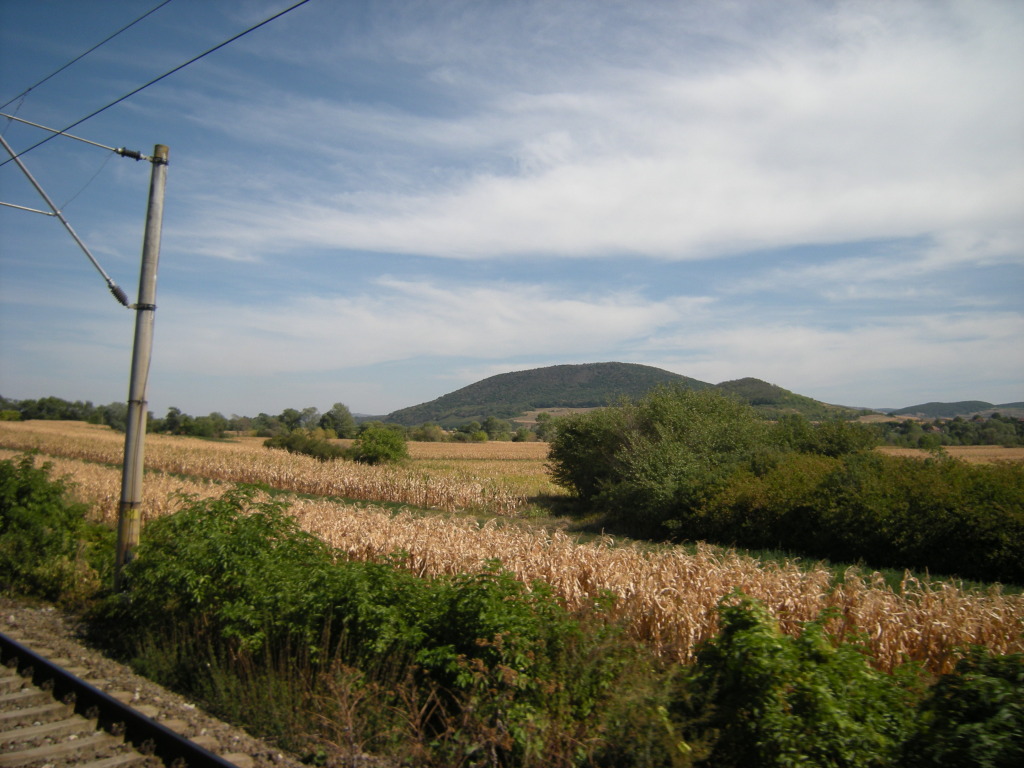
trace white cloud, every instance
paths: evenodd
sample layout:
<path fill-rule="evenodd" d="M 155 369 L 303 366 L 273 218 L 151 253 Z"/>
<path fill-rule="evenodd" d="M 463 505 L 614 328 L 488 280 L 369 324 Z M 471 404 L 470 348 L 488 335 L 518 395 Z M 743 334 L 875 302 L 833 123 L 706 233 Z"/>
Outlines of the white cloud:
<path fill-rule="evenodd" d="M 164 367 L 210 373 L 271 374 L 296 370 L 322 371 L 350 368 L 422 356 L 501 358 L 523 355 L 560 354 L 591 355 L 656 334 L 661 328 L 677 325 L 684 317 L 704 315 L 708 299 L 680 298 L 654 303 L 635 295 L 615 293 L 594 297 L 566 298 L 541 285 L 510 284 L 497 286 L 449 285 L 384 278 L 373 295 L 335 298 L 311 295 L 279 305 L 252 307 L 198 306 L 183 297 L 164 298 L 159 357 Z"/>
<path fill-rule="evenodd" d="M 1006 350 L 1020 348 L 1016 341 L 1024 337 L 1024 317 L 1019 312 L 984 315 L 937 314 L 879 321 L 841 330 L 824 328 L 818 325 L 739 324 L 717 330 L 710 326 L 697 335 L 662 341 L 664 350 L 675 348 L 676 358 L 666 357 L 665 367 L 714 383 L 751 375 L 816 398 L 846 405 L 883 406 L 932 400 L 986 399 L 996 402 L 1018 399 L 1024 375 L 1024 352 L 1007 355 Z M 998 391 L 979 392 L 979 379 L 998 383 Z"/>
<path fill-rule="evenodd" d="M 250 130 L 249 140 L 301 147 L 339 168 L 318 178 L 292 179 L 287 167 L 245 170 L 267 179 L 259 194 L 198 213 L 196 237 L 205 239 L 204 252 L 218 255 L 331 247 L 474 258 L 541 252 L 562 257 L 632 253 L 668 258 L 690 258 L 798 243 L 913 236 L 1016 222 L 1024 205 L 1024 105 L 1015 94 L 1021 84 L 1020 19 L 996 5 L 963 14 L 966 26 L 943 28 L 918 8 L 909 30 L 900 30 L 882 6 L 825 13 L 812 27 L 824 40 L 794 33 L 767 44 L 750 60 L 709 71 L 690 65 L 685 50 L 658 69 L 619 61 L 595 68 L 586 84 L 568 76 L 551 90 L 531 71 L 448 114 L 423 115 L 388 104 L 330 102 L 322 97 L 270 94 L 262 103 L 206 112 L 228 131 Z M 571 58 L 547 62 L 573 70 Z M 354 178 L 346 158 L 363 172 Z M 371 151 L 372 166 L 358 156 Z"/>

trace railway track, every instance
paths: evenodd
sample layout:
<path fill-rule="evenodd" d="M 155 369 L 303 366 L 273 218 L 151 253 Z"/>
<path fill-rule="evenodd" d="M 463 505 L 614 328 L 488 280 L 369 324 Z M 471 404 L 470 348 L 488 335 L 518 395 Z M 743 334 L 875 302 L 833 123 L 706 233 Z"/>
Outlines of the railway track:
<path fill-rule="evenodd" d="M 47 657 L 47 649 L 35 642 L 32 649 L 10 635 L 0 633 L 0 751 L 0 768 L 172 768 L 250 768 L 253 760 L 246 754 L 219 755 L 212 740 L 186 738 L 187 723 L 171 720 L 159 721 L 159 711 L 151 706 L 130 706 L 131 692 L 102 691 L 103 680 L 85 681 L 89 670 L 73 667 L 74 660 Z"/>

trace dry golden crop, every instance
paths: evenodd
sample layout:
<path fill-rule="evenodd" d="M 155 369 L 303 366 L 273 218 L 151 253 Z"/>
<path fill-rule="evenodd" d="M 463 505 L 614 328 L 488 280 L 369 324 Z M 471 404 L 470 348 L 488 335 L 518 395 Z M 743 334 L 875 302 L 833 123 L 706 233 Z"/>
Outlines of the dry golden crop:
<path fill-rule="evenodd" d="M 492 521 L 482 525 L 468 518 L 365 508 L 321 498 L 295 498 L 289 507 L 302 526 L 355 558 L 372 559 L 403 552 L 405 567 L 423 576 L 477 571 L 496 558 L 522 581 L 546 580 L 571 608 L 582 607 L 609 593 L 616 597 L 614 611 L 627 622 L 631 632 L 669 658 L 689 660 L 696 645 L 716 633 L 716 604 L 736 588 L 765 602 L 787 632 L 831 607 L 836 613 L 829 627 L 836 636 L 863 632 L 878 666 L 887 670 L 905 658 L 920 660 L 935 672 L 949 670 L 957 647 L 979 643 L 999 652 L 1024 652 L 1024 596 L 964 591 L 951 584 L 921 582 L 908 577 L 900 589 L 892 589 L 876 574 L 847 571 L 835 586 L 832 572 L 820 566 L 801 567 L 798 563 L 764 564 L 747 557 L 700 546 L 694 554 L 675 547 L 646 548 L 620 544 L 612 539 L 580 544 L 563 533 L 528 529 L 515 524 Z M 147 466 L 161 465 L 165 472 L 147 471 L 144 486 L 146 517 L 172 512 L 180 503 L 175 494 L 217 496 L 231 481 L 266 482 L 277 487 L 335 488 L 336 479 L 323 476 L 319 462 L 263 449 L 259 442 L 211 443 L 179 438 L 147 439 Z M 97 517 L 114 520 L 119 496 L 120 437 L 102 428 L 32 422 L 0 425 L 0 445 L 17 450 L 37 446 L 59 473 L 72 475 L 83 498 L 96 502 Z M 380 477 L 387 484 L 386 470 L 360 478 Z M 0 459 L 16 455 L 9 450 L 0 452 Z M 70 453 L 82 454 L 82 458 L 59 458 Z M 189 480 L 167 473 L 189 474 Z M 391 471 L 401 477 L 409 470 Z M 436 477 L 424 485 L 439 484 Z"/>
<path fill-rule="evenodd" d="M 1008 461 L 1015 462 L 1024 462 L 1024 447 L 984 446 L 947 446 L 943 448 L 944 452 L 953 458 L 972 463 L 988 463 Z M 876 450 L 890 455 L 915 457 L 924 459 L 930 457 L 931 453 L 923 449 L 882 446 Z"/>
<path fill-rule="evenodd" d="M 495 476 L 482 477 L 460 472 L 430 472 L 413 465 L 407 468 L 372 466 L 350 462 L 321 462 L 311 457 L 264 448 L 258 439 L 217 442 L 162 435 L 147 435 L 145 443 L 145 467 L 152 469 L 228 482 L 259 484 L 297 493 L 403 504 L 446 511 L 485 510 L 495 514 L 513 515 L 527 504 L 526 494 Z M 123 459 L 123 437 L 108 428 L 74 422 L 0 422 L 0 446 L 18 450 L 38 450 L 49 455 L 120 465 Z"/>

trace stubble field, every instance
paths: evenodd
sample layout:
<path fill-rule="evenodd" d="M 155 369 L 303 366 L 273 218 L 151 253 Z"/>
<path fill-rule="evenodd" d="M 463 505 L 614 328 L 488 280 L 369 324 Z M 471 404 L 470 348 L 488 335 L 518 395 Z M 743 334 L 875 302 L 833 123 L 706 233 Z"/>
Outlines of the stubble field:
<path fill-rule="evenodd" d="M 836 613 L 829 627 L 836 636 L 863 633 L 878 667 L 888 669 L 905 659 L 917 659 L 936 672 L 950 670 L 958 647 L 977 643 L 1002 653 L 1024 651 L 1024 596 L 1003 594 L 997 586 L 984 592 L 907 577 L 899 588 L 890 588 L 878 574 L 852 569 L 838 575 L 821 565 L 794 561 L 765 563 L 738 554 L 700 545 L 694 549 L 624 543 L 608 537 L 582 543 L 563 532 L 518 523 L 532 496 L 560 493 L 545 471 L 546 446 L 540 443 L 410 444 L 413 460 L 403 469 L 370 467 L 346 462 L 321 463 L 311 458 L 263 448 L 261 438 L 243 438 L 226 443 L 150 434 L 147 438 L 144 519 L 171 513 L 181 505 L 181 495 L 218 496 L 233 483 L 254 483 L 290 493 L 290 510 L 303 527 L 356 558 L 371 559 L 402 552 L 405 567 L 422 576 L 475 572 L 496 558 L 522 581 L 548 581 L 570 608 L 583 608 L 606 593 L 616 596 L 614 611 L 628 623 L 631 633 L 671 659 L 688 661 L 698 643 L 717 632 L 716 605 L 735 588 L 763 601 L 787 632 L 831 607 Z M 123 436 L 101 427 L 74 422 L 0 422 L 0 460 L 38 449 L 41 461 L 52 461 L 56 475 L 70 475 L 83 499 L 94 504 L 94 517 L 111 523 L 117 516 Z M 484 524 L 464 512 L 484 513 L 491 518 Z"/>

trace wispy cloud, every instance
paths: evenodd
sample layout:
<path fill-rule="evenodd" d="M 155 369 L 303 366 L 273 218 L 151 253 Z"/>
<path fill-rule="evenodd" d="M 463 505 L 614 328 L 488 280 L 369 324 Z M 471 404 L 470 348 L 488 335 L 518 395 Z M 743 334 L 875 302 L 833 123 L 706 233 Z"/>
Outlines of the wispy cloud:
<path fill-rule="evenodd" d="M 183 297 L 166 300 L 174 314 L 159 353 L 165 364 L 180 370 L 208 371 L 231 370 L 241 374 L 269 373 L 294 370 L 338 370 L 426 356 L 497 358 L 564 353 L 568 348 L 580 355 L 599 354 L 610 347 L 624 346 L 678 324 L 683 317 L 703 315 L 708 299 L 676 299 L 652 303 L 636 295 L 612 293 L 596 297 L 564 297 L 541 285 L 522 284 L 446 286 L 391 278 L 380 280 L 373 293 L 348 297 L 298 296 L 283 305 L 255 307 L 238 306 L 225 313 L 225 306 L 197 305 Z"/>
<path fill-rule="evenodd" d="M 728 67 L 707 71 L 685 50 L 662 53 L 659 70 L 621 53 L 577 83 L 572 55 L 543 55 L 547 77 L 510 57 L 502 59 L 512 78 L 491 80 L 492 93 L 475 93 L 450 114 L 424 114 L 370 101 L 346 103 L 271 91 L 257 104 L 198 109 L 233 134 L 246 129 L 248 143 L 294 145 L 325 163 L 321 178 L 291 178 L 287 167 L 276 165 L 278 194 L 236 207 L 226 200 L 223 218 L 200 220 L 210 253 L 229 252 L 223 243 L 251 242 L 261 253 L 309 246 L 426 253 L 443 258 L 489 258 L 536 252 L 555 256 L 636 254 L 683 260 L 798 242 L 837 242 L 862 237 L 891 238 L 1009 224 L 1024 206 L 1024 167 L 1019 153 L 1024 107 L 1016 96 L 1020 19 L 1000 17 L 1001 5 L 931 19 L 920 18 L 904 32 L 855 8 L 826 13 L 802 35 L 734 54 Z M 524 59 L 536 49 L 517 39 Z M 457 49 L 448 66 L 461 64 Z"/>

